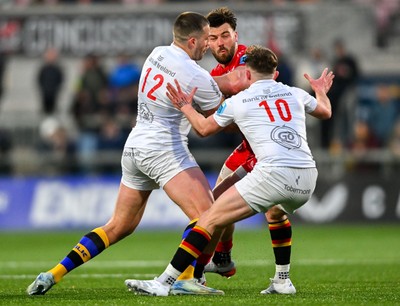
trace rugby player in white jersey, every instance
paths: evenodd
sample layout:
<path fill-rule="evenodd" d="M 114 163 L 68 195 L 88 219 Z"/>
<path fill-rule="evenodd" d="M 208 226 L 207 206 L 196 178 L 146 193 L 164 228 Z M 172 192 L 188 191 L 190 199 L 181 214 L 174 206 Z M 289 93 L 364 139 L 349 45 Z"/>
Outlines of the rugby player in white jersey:
<path fill-rule="evenodd" d="M 245 64 L 243 60 L 247 46 L 238 44 L 238 34 L 236 31 L 237 19 L 233 12 L 227 7 L 221 7 L 213 10 L 207 14 L 207 18 L 210 24 L 210 32 L 209 47 L 214 57 L 218 61 L 218 65 L 211 71 L 211 75 L 217 80 L 216 76 L 224 75 L 240 69 L 244 69 Z M 265 214 L 271 239 L 273 252 L 275 259 L 275 278 L 289 278 L 291 254 L 292 236 L 292 226 L 286 214 L 282 216 L 279 206 L 273 206 Z M 215 200 L 220 194 L 242 178 L 248 173 L 251 172 L 256 162 L 255 156 L 247 140 L 243 136 L 243 141 L 230 155 L 226 160 L 219 174 L 216 185 L 213 191 Z M 231 251 L 233 244 L 233 237 L 234 225 L 231 225 L 226 228 L 216 249 L 213 258 L 205 267 L 205 272 L 212 272 L 217 273 L 223 276 L 230 277 L 235 274 L 236 270 L 234 263 L 231 259 Z M 221 91 L 225 94 L 224 86 L 220 86 Z M 200 274 L 199 267 L 196 267 L 196 274 Z M 244 88 L 231 93 L 229 96 L 237 93 Z M 281 293 L 275 290 L 274 293 Z"/>
<path fill-rule="evenodd" d="M 208 48 L 209 24 L 205 16 L 192 12 L 186 12 L 179 15 L 175 21 L 173 29 L 173 43 L 168 46 L 156 47 L 145 61 L 139 83 L 137 124 L 132 130 L 126 142 L 121 158 L 122 177 L 113 215 L 106 224 L 93 230 L 84 236 L 66 257 L 54 267 L 46 272 L 42 272 L 26 290 L 29 295 L 43 295 L 55 284 L 59 282 L 65 275 L 130 234 L 136 229 L 142 217 L 151 192 L 161 186 L 167 194 L 182 210 L 190 220 L 197 218 L 212 205 L 213 197 L 208 181 L 188 149 L 188 133 L 191 127 L 184 115 L 176 109 L 166 95 L 166 86 L 176 78 L 180 80 L 182 85 L 189 91 L 196 86 L 197 90 L 193 98 L 197 108 L 205 115 L 213 113 L 221 103 L 222 95 L 216 83 L 207 71 L 200 67 L 196 62 L 202 58 Z M 193 294 L 220 294 L 224 292 L 203 286 L 194 278 L 191 284 L 186 282 L 187 289 Z M 169 295 L 167 290 L 163 295 Z"/>
<path fill-rule="evenodd" d="M 275 205 L 280 205 L 282 215 L 293 213 L 309 200 L 315 188 L 318 174 L 315 162 L 307 142 L 306 127 L 306 113 L 320 119 L 329 119 L 331 115 L 331 105 L 327 93 L 331 87 L 335 75 L 326 68 L 318 79 L 311 78 L 308 74 L 304 74 L 315 94 L 315 98 L 300 88 L 292 87 L 276 82 L 278 60 L 275 54 L 267 48 L 259 46 L 250 46 L 246 52 L 246 72 L 251 84 L 249 88 L 226 100 L 214 115 L 206 118 L 192 107 L 192 97 L 197 89 L 193 88 L 190 95 L 183 92 L 176 80 L 176 89 L 172 84 L 168 85 L 168 95 L 176 106 L 183 112 L 197 132 L 203 136 L 215 134 L 231 123 L 235 122 L 250 144 L 257 158 L 257 162 L 252 171 L 219 196 L 211 207 L 201 215 L 196 225 L 181 243 L 172 260 L 163 273 L 153 280 L 125 280 L 126 285 L 140 294 L 160 295 L 169 290 L 171 284 L 200 254 L 212 251 L 214 246 L 210 242 L 213 236 L 218 235 L 228 225 L 260 213 L 264 213 Z M 275 290 L 288 293 L 295 293 L 296 291 L 290 279 L 280 279 L 272 278 L 270 287 L 260 293 L 265 294 L 267 290 Z"/>

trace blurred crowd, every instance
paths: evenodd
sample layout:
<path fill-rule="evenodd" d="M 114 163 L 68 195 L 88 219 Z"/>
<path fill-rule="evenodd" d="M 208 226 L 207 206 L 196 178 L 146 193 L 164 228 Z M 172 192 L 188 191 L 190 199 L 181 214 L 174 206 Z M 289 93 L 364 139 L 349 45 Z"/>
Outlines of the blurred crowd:
<path fill-rule="evenodd" d="M 69 159 L 76 156 L 79 162 L 74 161 L 65 163 L 68 167 L 67 172 L 99 172 L 116 170 L 115 162 L 111 162 L 109 167 L 105 162 L 100 168 L 93 162 L 100 152 L 121 151 L 126 138 L 135 122 L 137 109 L 137 101 L 138 85 L 141 69 L 130 57 L 124 54 L 119 55 L 114 66 L 108 71 L 98 56 L 90 54 L 82 59 L 80 76 L 76 81 L 76 89 L 72 97 L 70 113 L 78 130 L 77 136 L 73 139 L 68 131 L 58 120 L 54 112 L 57 102 L 57 94 L 52 95 L 52 112 L 48 111 L 46 100 L 42 99 L 42 109 L 45 116 L 41 128 L 41 141 L 38 148 L 44 152 L 58 152 L 62 158 Z M 48 75 L 49 88 L 57 88 L 62 84 L 53 84 L 56 79 L 62 82 L 62 77 L 58 77 L 63 71 L 58 61 L 53 58 L 51 62 L 45 61 L 38 74 L 39 88 L 43 88 L 40 84 L 42 72 L 47 70 Z"/>
<path fill-rule="evenodd" d="M 70 102 L 68 113 L 76 130 L 72 131 L 58 117 L 60 93 L 65 86 L 66 72 L 62 58 L 56 49 L 50 48 L 43 55 L 43 59 L 36 74 L 37 91 L 40 95 L 42 121 L 38 130 L 38 139 L 35 148 L 42 161 L 41 172 L 45 174 L 110 173 L 120 171 L 118 156 L 122 150 L 125 140 L 135 122 L 137 111 L 137 94 L 141 68 L 136 59 L 121 53 L 114 61 L 114 65 L 110 67 L 104 64 L 104 59 L 94 54 L 88 54 L 81 59 L 81 65 L 74 91 L 69 98 Z M 337 156 L 344 152 L 349 153 L 361 160 L 373 150 L 385 150 L 400 160 L 400 75 L 389 78 L 374 78 L 364 75 L 356 55 L 349 50 L 345 41 L 341 39 L 335 39 L 328 50 L 318 46 L 311 47 L 302 58 L 292 58 L 280 50 L 274 50 L 279 57 L 279 81 L 292 86 L 298 86 L 311 92 L 303 75 L 305 71 L 316 78 L 326 66 L 332 69 L 335 75 L 334 83 L 329 93 L 332 105 L 333 115 L 331 119 L 307 127 L 311 130 L 309 142 L 311 146 Z M 226 132 L 204 139 L 191 132 L 189 142 L 192 149 L 232 149 L 240 143 L 240 135 Z M 376 8 L 376 21 L 382 28 L 377 34 L 377 47 L 385 47 L 388 26 L 399 7 L 397 1 L 380 1 Z M 14 172 L 9 160 L 13 150 L 13 140 L 9 131 L 0 129 L 0 175 Z M 117 2 L 142 3 L 158 3 L 166 0 L 14 0 L 17 5 L 71 3 L 113 3 Z M 3 91 L 3 76 L 7 66 L 6 58 L 0 54 L 0 104 Z M 364 5 L 376 5 L 374 0 L 354 0 Z M 281 3 L 292 1 L 274 0 Z"/>
<path fill-rule="evenodd" d="M 125 4 L 148 4 L 173 3 L 202 2 L 228 2 L 230 1 L 212 0 L 194 0 L 190 1 L 184 0 L 12 0 L 12 4 L 19 6 L 36 5 L 42 5 L 69 4 L 116 4 L 120 3 Z M 300 3 L 317 2 L 320 0 L 269 0 L 269 2 L 276 4 L 295 2 L 296 3 Z M 246 0 L 234 0 L 231 2 L 246 2 Z M 252 1 L 257 1 L 255 0 L 249 0 Z"/>

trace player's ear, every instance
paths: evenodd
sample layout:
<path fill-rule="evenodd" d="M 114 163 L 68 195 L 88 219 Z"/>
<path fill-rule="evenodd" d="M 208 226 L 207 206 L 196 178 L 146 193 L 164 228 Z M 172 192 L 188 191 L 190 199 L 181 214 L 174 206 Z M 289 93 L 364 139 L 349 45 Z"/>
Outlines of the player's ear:
<path fill-rule="evenodd" d="M 193 49 L 195 46 L 196 42 L 196 38 L 194 37 L 190 37 L 188 40 L 188 45 L 189 49 Z"/>
<path fill-rule="evenodd" d="M 251 74 L 250 70 L 246 69 L 245 73 L 246 71 L 246 76 L 248 80 L 251 80 Z"/>
<path fill-rule="evenodd" d="M 279 71 L 276 70 L 274 74 L 273 79 L 276 80 L 277 79 L 279 75 Z"/>

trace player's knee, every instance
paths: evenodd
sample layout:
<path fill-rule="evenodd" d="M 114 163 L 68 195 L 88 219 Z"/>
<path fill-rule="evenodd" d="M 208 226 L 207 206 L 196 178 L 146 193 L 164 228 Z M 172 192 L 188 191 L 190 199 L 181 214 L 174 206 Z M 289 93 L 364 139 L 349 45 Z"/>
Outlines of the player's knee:
<path fill-rule="evenodd" d="M 104 228 L 105 231 L 111 244 L 113 244 L 119 241 L 133 233 L 137 226 L 138 225 L 132 222 L 131 223 L 115 222 L 109 222 Z"/>
<path fill-rule="evenodd" d="M 266 218 L 269 223 L 278 222 L 283 220 L 287 218 L 286 213 L 287 212 L 285 212 L 277 206 L 274 206 L 268 210 L 266 214 Z"/>

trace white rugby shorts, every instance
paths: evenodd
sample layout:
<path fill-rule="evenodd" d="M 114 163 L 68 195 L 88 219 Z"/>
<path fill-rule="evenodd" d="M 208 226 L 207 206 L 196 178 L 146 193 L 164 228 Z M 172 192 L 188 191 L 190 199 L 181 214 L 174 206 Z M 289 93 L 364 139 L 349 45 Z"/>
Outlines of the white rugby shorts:
<path fill-rule="evenodd" d="M 274 167 L 268 166 L 257 163 L 252 172 L 248 174 L 235 184 L 239 193 L 247 203 L 251 209 L 257 212 L 265 212 L 274 205 L 279 205 L 287 213 L 292 213 L 303 205 L 309 200 L 315 189 L 318 173 L 317 168 L 304 168 Z"/>
<path fill-rule="evenodd" d="M 138 190 L 150 190 L 157 189 L 161 186 L 162 187 L 171 179 L 180 172 L 189 168 L 199 167 L 193 156 L 187 148 L 176 149 L 172 151 L 152 150 L 125 147 L 123 151 L 121 160 L 122 172 L 122 177 L 121 182 L 126 186 Z"/>

